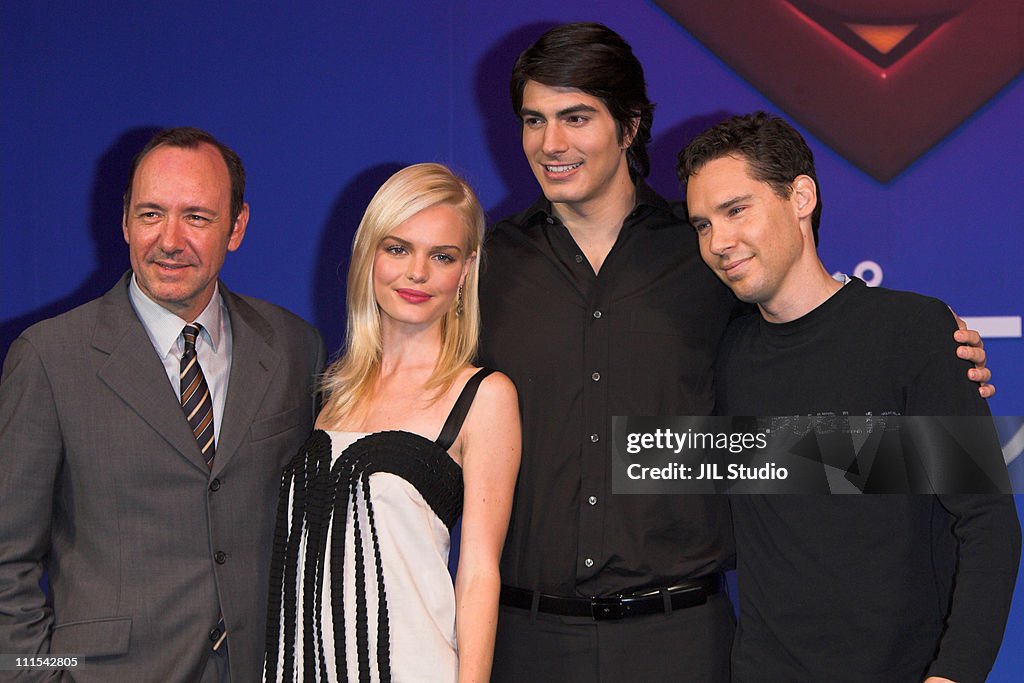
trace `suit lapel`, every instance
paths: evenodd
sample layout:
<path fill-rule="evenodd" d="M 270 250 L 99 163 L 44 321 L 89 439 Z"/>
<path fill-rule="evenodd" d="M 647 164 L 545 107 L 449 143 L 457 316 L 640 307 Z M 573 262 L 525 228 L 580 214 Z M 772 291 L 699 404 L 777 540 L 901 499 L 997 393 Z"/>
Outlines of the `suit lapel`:
<path fill-rule="evenodd" d="M 271 345 L 275 331 L 267 321 L 243 299 L 228 291 L 224 284 L 220 282 L 220 290 L 229 311 L 233 339 L 231 368 L 222 425 L 213 468 L 215 474 L 223 469 L 243 443 L 254 420 L 280 361 L 280 355 Z"/>
<path fill-rule="evenodd" d="M 162 364 L 144 327 L 132 308 L 128 295 L 129 271 L 116 286 L 102 298 L 97 324 L 92 341 L 93 347 L 109 356 L 98 370 L 98 377 L 189 462 L 205 471 L 207 467 L 194 437 L 183 414 Z"/>

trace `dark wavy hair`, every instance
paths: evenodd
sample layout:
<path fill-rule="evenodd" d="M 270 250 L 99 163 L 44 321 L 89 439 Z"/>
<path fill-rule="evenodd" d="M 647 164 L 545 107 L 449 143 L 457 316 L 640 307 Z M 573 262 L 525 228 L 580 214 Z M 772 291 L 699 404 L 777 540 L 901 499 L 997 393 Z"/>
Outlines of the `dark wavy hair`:
<path fill-rule="evenodd" d="M 619 143 L 633 126 L 634 119 L 638 120 L 636 132 L 627 151 L 627 159 L 631 177 L 647 177 L 650 166 L 646 145 L 650 142 L 654 105 L 648 98 L 642 67 L 626 40 L 605 26 L 595 23 L 570 23 L 551 28 L 520 55 L 513 69 L 510 86 L 512 102 L 516 115 L 520 115 L 525 85 L 530 80 L 551 87 L 572 87 L 599 99 L 605 104 L 616 124 Z"/>
<path fill-rule="evenodd" d="M 678 155 L 677 172 L 680 181 L 684 183 L 710 161 L 725 156 L 743 157 L 748 163 L 751 176 L 757 180 L 768 183 L 779 197 L 788 198 L 792 191 L 792 182 L 798 175 L 807 175 L 814 181 L 817 188 L 817 204 L 812 214 L 812 232 L 817 246 L 822 207 L 821 189 L 817 179 L 812 152 L 799 132 L 782 118 L 761 111 L 731 117 L 695 137 Z"/>

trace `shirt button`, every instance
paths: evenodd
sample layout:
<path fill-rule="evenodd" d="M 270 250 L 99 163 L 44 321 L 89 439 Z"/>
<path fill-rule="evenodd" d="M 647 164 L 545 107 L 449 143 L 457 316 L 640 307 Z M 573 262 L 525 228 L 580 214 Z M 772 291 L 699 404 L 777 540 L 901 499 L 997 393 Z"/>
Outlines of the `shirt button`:
<path fill-rule="evenodd" d="M 602 317 L 603 313 L 599 310 L 595 310 L 593 313 L 593 317 L 596 319 L 600 319 Z"/>
<path fill-rule="evenodd" d="M 591 379 L 595 382 L 599 381 L 601 377 L 600 373 L 598 372 L 593 372 L 591 376 Z"/>
<path fill-rule="evenodd" d="M 576 254 L 575 257 L 575 261 L 578 263 L 582 263 L 583 259 L 583 256 L 580 254 Z"/>
<path fill-rule="evenodd" d="M 555 221 L 554 220 L 552 217 L 548 216 L 546 219 L 546 222 L 553 225 Z"/>
<path fill-rule="evenodd" d="M 214 556 L 215 562 L 218 564 L 224 564 L 227 558 L 227 554 L 222 551 L 217 551 Z"/>
<path fill-rule="evenodd" d="M 597 501 L 598 500 L 596 496 L 590 496 L 588 499 L 589 504 L 593 506 L 594 505 L 596 505 Z"/>
<path fill-rule="evenodd" d="M 592 558 L 586 558 L 584 563 L 586 567 L 591 568 L 589 567 L 593 567 L 594 563 L 594 562 Z"/>
<path fill-rule="evenodd" d="M 214 478 L 209 485 L 209 489 L 211 492 L 215 492 L 219 490 L 221 486 L 221 482 L 218 478 Z"/>
<path fill-rule="evenodd" d="M 595 443 L 599 441 L 599 435 L 595 433 L 596 434 L 591 434 L 590 438 L 591 442 Z"/>

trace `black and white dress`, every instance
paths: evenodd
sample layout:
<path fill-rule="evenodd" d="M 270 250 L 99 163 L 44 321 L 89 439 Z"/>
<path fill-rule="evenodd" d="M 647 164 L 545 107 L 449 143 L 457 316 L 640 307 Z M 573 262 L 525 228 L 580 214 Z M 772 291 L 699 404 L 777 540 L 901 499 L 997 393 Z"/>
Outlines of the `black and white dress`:
<path fill-rule="evenodd" d="M 463 497 L 462 470 L 447 452 L 457 437 L 481 381 L 493 371 L 482 368 L 466 384 L 435 441 L 402 430 L 368 434 L 316 430 L 283 473 L 272 562 L 265 681 L 456 681 L 458 672 L 454 588 L 447 568 L 451 529 L 461 513 Z"/>

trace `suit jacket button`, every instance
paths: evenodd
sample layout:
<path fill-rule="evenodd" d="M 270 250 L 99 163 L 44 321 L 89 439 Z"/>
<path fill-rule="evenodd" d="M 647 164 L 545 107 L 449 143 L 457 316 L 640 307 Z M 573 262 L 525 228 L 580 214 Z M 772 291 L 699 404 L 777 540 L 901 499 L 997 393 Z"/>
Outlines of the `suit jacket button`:
<path fill-rule="evenodd" d="M 224 564 L 227 558 L 227 554 L 222 551 L 217 551 L 214 555 L 215 562 L 219 564 Z"/>
<path fill-rule="evenodd" d="M 208 637 L 211 642 L 216 642 L 220 637 L 222 633 L 220 629 L 216 626 L 211 629 Z"/>
<path fill-rule="evenodd" d="M 218 478 L 214 478 L 209 485 L 209 489 L 211 492 L 215 492 L 219 490 L 221 486 L 221 482 Z"/>

